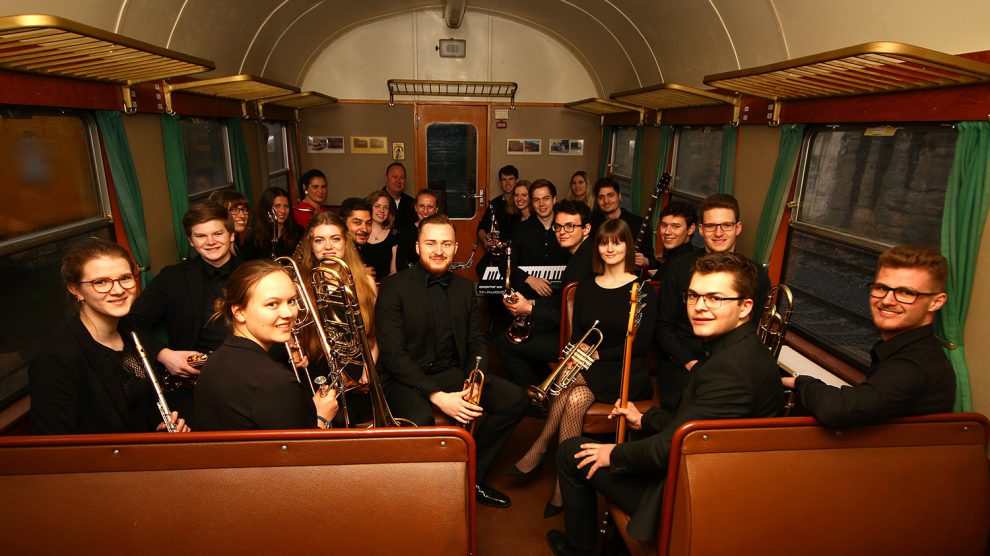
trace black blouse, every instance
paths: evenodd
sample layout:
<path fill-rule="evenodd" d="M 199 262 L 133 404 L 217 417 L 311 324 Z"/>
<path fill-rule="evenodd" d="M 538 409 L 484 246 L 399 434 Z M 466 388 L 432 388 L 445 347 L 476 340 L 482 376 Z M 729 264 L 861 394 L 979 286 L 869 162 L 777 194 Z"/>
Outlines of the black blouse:
<path fill-rule="evenodd" d="M 398 232 L 393 228 L 389 232 L 385 239 L 378 243 L 373 243 L 369 242 L 364 245 L 361 251 L 362 259 L 366 265 L 373 267 L 378 281 L 389 275 L 392 258 L 392 248 L 397 245 Z"/>

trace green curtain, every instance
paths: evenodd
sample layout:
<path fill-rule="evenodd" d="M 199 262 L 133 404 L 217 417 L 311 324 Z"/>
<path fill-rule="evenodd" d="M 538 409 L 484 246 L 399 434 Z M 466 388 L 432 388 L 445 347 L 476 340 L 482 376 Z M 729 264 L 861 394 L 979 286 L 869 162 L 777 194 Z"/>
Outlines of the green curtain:
<path fill-rule="evenodd" d="M 251 179 L 246 144 L 243 128 L 242 118 L 228 118 L 227 125 L 231 154 L 236 189 L 245 196 L 249 203 L 253 204 Z"/>
<path fill-rule="evenodd" d="M 640 214 L 642 193 L 642 147 L 644 139 L 644 126 L 637 127 L 633 157 L 633 166 L 631 180 L 631 200 L 632 212 L 635 214 Z M 633 233 L 634 235 L 639 231 L 634 229 Z"/>
<path fill-rule="evenodd" d="M 778 154 L 770 185 L 762 210 L 757 233 L 753 257 L 754 262 L 765 266 L 768 262 L 778 231 L 788 193 L 803 137 L 804 129 L 803 124 L 781 126 L 782 132 Z"/>
<path fill-rule="evenodd" d="M 606 175 L 613 134 L 613 126 L 603 126 L 602 131 L 602 140 L 601 149 L 598 172 L 598 178 L 600 179 Z"/>
<path fill-rule="evenodd" d="M 732 195 L 734 188 L 734 171 L 738 133 L 738 127 L 731 124 L 726 124 L 722 126 L 723 133 L 722 150 L 721 154 L 719 192 Z"/>
<path fill-rule="evenodd" d="M 178 116 L 163 114 L 161 118 L 167 177 L 172 207 L 172 216 L 178 259 L 182 260 L 187 257 L 189 245 L 182 224 L 182 218 L 189 208 L 188 187 L 182 137 Z"/>
<path fill-rule="evenodd" d="M 125 130 L 121 113 L 114 111 L 95 111 L 95 117 L 102 137 L 108 160 L 124 228 L 136 263 L 141 271 L 142 288 L 148 285 L 153 275 L 151 271 L 148 241 L 141 194 L 134 164 Z"/>
<path fill-rule="evenodd" d="M 666 170 L 672 147 L 675 130 L 673 126 L 664 125 L 660 127 L 660 135 L 657 154 L 657 167 L 654 185 L 659 182 L 663 174 Z M 658 206 L 651 216 L 651 225 L 653 245 L 656 245 L 658 223 L 660 218 L 661 207 Z"/>
<path fill-rule="evenodd" d="M 936 327 L 940 336 L 955 345 L 955 349 L 947 349 L 946 353 L 955 371 L 957 382 L 957 394 L 954 409 L 958 411 L 972 411 L 972 402 L 964 346 L 964 327 L 967 315 L 980 243 L 990 202 L 990 173 L 987 168 L 990 157 L 990 122 L 961 122 L 957 127 L 959 133 L 945 198 L 941 231 L 941 252 L 949 261 L 948 281 L 946 285 L 947 301 L 938 316 Z"/>

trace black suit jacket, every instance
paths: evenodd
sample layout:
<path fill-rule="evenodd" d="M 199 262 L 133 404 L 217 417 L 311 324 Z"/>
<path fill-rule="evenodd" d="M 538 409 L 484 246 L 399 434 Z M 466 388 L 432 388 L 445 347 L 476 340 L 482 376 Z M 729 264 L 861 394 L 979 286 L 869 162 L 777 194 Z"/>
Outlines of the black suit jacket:
<path fill-rule="evenodd" d="M 403 192 L 400 197 L 398 207 L 395 206 L 395 203 L 385 186 L 381 189 L 385 191 L 392 203 L 391 208 L 395 211 L 396 217 L 393 227 L 401 231 L 414 228 L 414 224 L 418 221 L 418 216 L 415 211 L 415 198 Z"/>
<path fill-rule="evenodd" d="M 534 331 L 551 331 L 559 332 L 563 299 L 562 292 L 555 292 L 547 298 L 536 297 L 530 320 Z M 594 242 L 590 235 L 571 256 L 561 276 L 561 283 L 565 286 L 572 282 L 579 282 L 593 278 L 592 261 Z"/>
<path fill-rule="evenodd" d="M 380 369 L 384 383 L 393 380 L 415 389 L 427 395 L 442 389 L 427 372 L 435 358 L 435 341 L 433 309 L 426 283 L 427 272 L 418 265 L 388 277 L 382 281 L 376 305 L 376 333 L 380 354 Z M 473 369 L 475 356 L 482 356 L 482 371 L 487 370 L 487 346 L 481 324 L 480 313 L 472 282 L 453 274 L 447 291 L 457 356 L 461 369 Z"/>
<path fill-rule="evenodd" d="M 663 483 L 667 469 L 674 432 L 684 423 L 694 420 L 769 417 L 778 415 L 784 407 L 784 394 L 776 363 L 751 327 L 744 324 L 710 343 L 711 357 L 694 367 L 677 411 L 673 414 L 658 407 L 651 408 L 643 417 L 642 434 L 651 435 L 615 447 L 611 455 L 611 469 L 614 474 L 634 474 L 644 477 L 644 495 L 628 526 L 629 535 L 638 539 L 651 539 L 655 534 L 660 517 Z"/>
<path fill-rule="evenodd" d="M 33 434 L 68 434 L 152 432 L 161 420 L 148 383 L 146 392 L 148 412 L 135 415 L 131 412 L 114 363 L 106 357 L 101 347 L 92 337 L 75 314 L 60 332 L 56 341 L 50 343 L 51 348 L 37 356 L 29 367 L 29 389 L 31 396 L 31 426 Z M 122 326 L 119 330 L 127 345 L 131 344 L 128 330 Z"/>
<path fill-rule="evenodd" d="M 142 333 L 149 358 L 154 359 L 159 352 L 166 347 L 176 350 L 194 350 L 206 320 L 206 310 L 203 298 L 206 285 L 198 257 L 193 257 L 178 264 L 165 267 L 152 281 L 135 302 L 125 321 L 131 326 Z M 154 336 L 153 332 L 163 323 L 168 337 L 167 345 Z"/>

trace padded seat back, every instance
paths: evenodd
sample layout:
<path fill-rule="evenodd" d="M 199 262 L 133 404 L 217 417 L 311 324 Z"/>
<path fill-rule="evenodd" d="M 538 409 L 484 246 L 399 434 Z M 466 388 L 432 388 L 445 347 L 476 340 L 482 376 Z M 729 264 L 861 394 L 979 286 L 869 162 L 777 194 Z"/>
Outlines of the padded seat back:
<path fill-rule="evenodd" d="M 0 438 L 0 533 L 6 554 L 392 554 L 413 551 L 425 554 L 474 554 L 474 451 L 472 438 L 459 428 L 423 428 L 380 430 L 293 431 Z"/>

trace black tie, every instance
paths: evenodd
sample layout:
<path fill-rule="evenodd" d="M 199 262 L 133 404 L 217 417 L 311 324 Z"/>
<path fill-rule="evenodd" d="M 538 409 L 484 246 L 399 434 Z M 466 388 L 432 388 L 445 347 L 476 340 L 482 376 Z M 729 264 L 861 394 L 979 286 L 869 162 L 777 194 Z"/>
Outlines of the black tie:
<path fill-rule="evenodd" d="M 451 276 L 448 272 L 440 276 L 435 276 L 431 274 L 427 276 L 426 284 L 428 288 L 437 285 L 444 289 L 448 288 L 451 278 Z"/>

